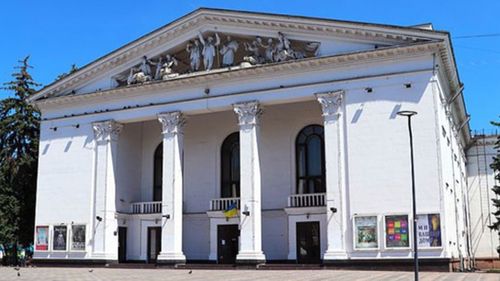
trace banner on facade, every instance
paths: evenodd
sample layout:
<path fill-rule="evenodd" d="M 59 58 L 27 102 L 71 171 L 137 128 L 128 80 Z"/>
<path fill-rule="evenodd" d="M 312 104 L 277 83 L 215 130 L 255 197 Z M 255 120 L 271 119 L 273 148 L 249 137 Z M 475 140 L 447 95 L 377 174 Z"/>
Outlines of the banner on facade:
<path fill-rule="evenodd" d="M 63 225 L 58 225 L 60 226 L 55 226 L 53 227 L 54 231 L 53 236 L 53 250 L 58 251 L 66 251 L 67 247 L 67 226 Z"/>
<path fill-rule="evenodd" d="M 71 250 L 76 251 L 85 251 L 86 237 L 86 226 L 84 225 L 73 225 L 71 231 L 71 238 L 72 236 L 71 244 Z"/>
<path fill-rule="evenodd" d="M 355 216 L 354 219 L 355 241 L 355 245 L 354 245 L 356 249 L 374 249 L 378 248 L 378 230 L 377 232 L 378 227 L 377 216 Z"/>
<path fill-rule="evenodd" d="M 426 214 L 424 215 L 417 215 L 417 229 L 418 243 L 418 247 L 441 247 L 441 239 L 440 218 L 440 214 Z"/>
<path fill-rule="evenodd" d="M 385 246 L 388 248 L 404 248 L 409 247 L 409 234 L 408 215 L 389 215 L 385 217 Z"/>
<path fill-rule="evenodd" d="M 48 241 L 48 235 L 49 227 L 47 226 L 37 226 L 36 229 L 35 234 L 36 232 L 35 250 L 40 251 L 47 251 L 48 249 L 49 244 Z"/>

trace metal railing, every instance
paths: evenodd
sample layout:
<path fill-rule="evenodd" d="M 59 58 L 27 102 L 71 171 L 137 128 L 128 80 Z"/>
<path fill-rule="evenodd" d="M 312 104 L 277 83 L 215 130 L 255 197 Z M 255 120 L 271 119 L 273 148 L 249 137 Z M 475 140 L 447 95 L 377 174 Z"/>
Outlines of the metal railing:
<path fill-rule="evenodd" d="M 325 193 L 311 193 L 309 194 L 298 194 L 290 195 L 288 198 L 288 207 L 313 207 L 326 206 L 325 201 Z"/>
<path fill-rule="evenodd" d="M 161 213 L 162 211 L 162 202 L 160 201 L 155 201 L 151 202 L 137 202 L 131 203 L 131 210 L 132 214 L 150 214 Z"/>
<path fill-rule="evenodd" d="M 235 197 L 231 198 L 224 198 L 214 199 L 210 200 L 210 205 L 209 207 L 210 211 L 220 211 L 227 210 L 230 205 L 234 203 L 236 204 L 237 209 L 240 209 L 240 198 L 238 197 Z"/>

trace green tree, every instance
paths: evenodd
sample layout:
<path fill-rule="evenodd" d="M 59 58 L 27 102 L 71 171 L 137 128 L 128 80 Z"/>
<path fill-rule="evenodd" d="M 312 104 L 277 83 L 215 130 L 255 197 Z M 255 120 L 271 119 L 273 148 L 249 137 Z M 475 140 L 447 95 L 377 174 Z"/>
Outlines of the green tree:
<path fill-rule="evenodd" d="M 63 73 L 57 76 L 55 80 L 57 81 L 77 71 L 78 71 L 79 68 L 75 65 L 77 64 L 72 64 L 70 69 L 68 73 Z"/>
<path fill-rule="evenodd" d="M 495 194 L 497 198 L 492 199 L 494 208 L 496 211 L 492 213 L 496 217 L 496 222 L 489 226 L 492 229 L 497 231 L 499 236 L 500 241 L 500 199 L 498 199 L 500 195 L 500 185 L 498 184 L 500 181 L 500 134 L 497 138 L 495 145 L 496 152 L 497 152 L 495 157 L 493 157 L 493 163 L 489 166 L 494 170 L 495 185 L 492 189 Z M 500 126 L 500 122 L 490 122 L 496 126 Z M 498 246 L 496 251 L 500 254 L 500 246 Z"/>
<path fill-rule="evenodd" d="M 29 55 L 18 63 L 20 63 L 12 75 L 13 80 L 3 84 L 3 89 L 13 92 L 13 96 L 0 101 L 0 243 L 8 244 L 19 242 L 25 244 L 33 241 L 36 189 L 38 154 L 40 114 L 34 107 L 26 102 L 26 98 L 34 94 L 39 84 L 35 82 L 29 72 L 32 67 L 28 63 Z"/>

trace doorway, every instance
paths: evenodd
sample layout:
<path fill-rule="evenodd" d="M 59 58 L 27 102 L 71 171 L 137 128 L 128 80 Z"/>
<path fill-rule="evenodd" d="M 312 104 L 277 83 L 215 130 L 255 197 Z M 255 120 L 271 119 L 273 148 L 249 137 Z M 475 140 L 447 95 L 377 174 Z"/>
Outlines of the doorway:
<path fill-rule="evenodd" d="M 321 263 L 320 252 L 320 227 L 319 222 L 296 222 L 296 240 L 297 258 L 297 263 L 305 264 L 310 263 Z"/>
<path fill-rule="evenodd" d="M 221 264 L 234 264 L 236 261 L 236 256 L 238 252 L 239 246 L 239 232 L 238 225 L 218 225 L 217 232 L 218 240 L 217 238 L 218 248 L 218 257 L 217 261 Z"/>
<path fill-rule="evenodd" d="M 118 227 L 118 239 L 119 243 L 118 248 L 118 262 L 121 263 L 126 262 L 126 257 L 127 249 L 126 251 L 127 231 L 127 227 Z"/>
<path fill-rule="evenodd" d="M 148 227 L 148 231 L 147 250 L 147 259 L 148 263 L 156 263 L 157 259 L 157 257 L 159 254 L 161 250 L 161 227 Z"/>

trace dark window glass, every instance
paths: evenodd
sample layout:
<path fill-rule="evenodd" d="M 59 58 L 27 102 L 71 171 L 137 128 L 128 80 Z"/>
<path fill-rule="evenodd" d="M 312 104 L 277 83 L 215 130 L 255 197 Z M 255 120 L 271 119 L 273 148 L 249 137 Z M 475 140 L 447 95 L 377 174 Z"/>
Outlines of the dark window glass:
<path fill-rule="evenodd" d="M 299 133 L 296 139 L 296 169 L 297 183 L 296 192 L 299 194 L 325 192 L 325 174 L 324 151 L 324 134 L 323 127 L 319 125 L 311 125 L 302 129 Z"/>
<path fill-rule="evenodd" d="M 222 145 L 221 152 L 221 198 L 236 197 L 240 197 L 240 154 L 239 137 L 239 133 L 235 132 L 228 136 L 224 141 Z"/>
<path fill-rule="evenodd" d="M 153 178 L 153 201 L 162 201 L 162 176 L 163 154 L 163 143 L 160 143 L 157 147 L 154 153 L 154 165 L 153 169 L 154 173 Z"/>

